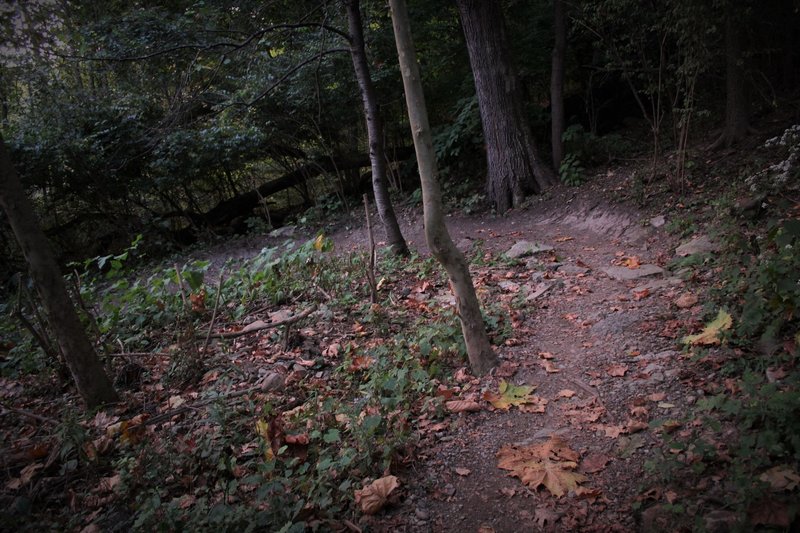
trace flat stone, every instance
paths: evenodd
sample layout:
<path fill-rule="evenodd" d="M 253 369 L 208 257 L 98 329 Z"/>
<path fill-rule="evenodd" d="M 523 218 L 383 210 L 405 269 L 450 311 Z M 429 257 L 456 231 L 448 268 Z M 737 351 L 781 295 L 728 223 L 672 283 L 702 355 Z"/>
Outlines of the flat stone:
<path fill-rule="evenodd" d="M 650 225 L 656 228 L 659 228 L 665 225 L 666 221 L 665 222 L 665 218 L 663 215 L 659 215 L 650 219 Z"/>
<path fill-rule="evenodd" d="M 519 284 L 515 282 L 507 280 L 502 280 L 498 282 L 498 286 L 505 291 L 514 293 L 519 292 L 520 288 Z"/>
<path fill-rule="evenodd" d="M 635 269 L 624 267 L 613 266 L 602 269 L 609 277 L 621 281 L 629 281 L 664 273 L 663 269 L 655 265 L 649 264 L 644 264 Z"/>
<path fill-rule="evenodd" d="M 682 279 L 677 277 L 669 277 L 667 278 L 654 280 L 636 287 L 632 289 L 632 292 L 640 292 L 646 290 L 653 291 L 673 286 L 681 285 L 684 283 Z"/>
<path fill-rule="evenodd" d="M 709 253 L 718 250 L 718 245 L 710 240 L 708 236 L 704 235 L 701 235 L 677 247 L 675 252 L 677 256 L 685 257 L 686 256 L 702 253 Z"/>
<path fill-rule="evenodd" d="M 506 252 L 506 256 L 513 259 L 518 258 L 525 257 L 539 253 L 554 250 L 552 246 L 544 244 L 534 243 L 527 241 L 518 241 Z"/>
<path fill-rule="evenodd" d="M 540 283 L 535 287 L 527 286 L 528 291 L 528 295 L 526 297 L 526 302 L 532 302 L 539 298 L 556 285 L 556 282 L 544 282 Z"/>
<path fill-rule="evenodd" d="M 281 237 L 289 237 L 293 235 L 297 227 L 289 225 L 290 226 L 285 226 L 275 229 L 269 233 L 269 236 L 274 238 Z"/>
<path fill-rule="evenodd" d="M 589 268 L 580 267 L 576 265 L 563 265 L 557 270 L 561 273 L 568 275 L 580 275 L 585 274 L 589 272 Z"/>

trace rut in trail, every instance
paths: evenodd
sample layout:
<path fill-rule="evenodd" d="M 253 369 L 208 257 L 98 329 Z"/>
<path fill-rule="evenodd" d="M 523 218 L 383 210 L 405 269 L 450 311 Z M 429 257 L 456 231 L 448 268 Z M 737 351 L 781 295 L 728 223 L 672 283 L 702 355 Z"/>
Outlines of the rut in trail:
<path fill-rule="evenodd" d="M 524 240 L 554 248 L 524 259 L 526 265 L 498 267 L 483 278 L 507 299 L 527 293 L 526 303 L 516 310 L 514 341 L 497 349 L 504 363 L 492 377 L 463 382 L 462 390 L 489 389 L 496 392 L 499 381 L 536 386 L 535 395 L 548 401 L 544 413 L 523 412 L 518 408 L 451 415 L 448 428 L 424 435 L 414 469 L 405 476 L 405 500 L 373 524 L 379 530 L 432 531 L 593 531 L 634 531 L 642 529 L 632 505 L 646 488 L 644 463 L 655 456 L 660 430 L 648 427 L 652 420 L 678 418 L 686 405 L 695 401 L 696 393 L 681 384 L 681 354 L 676 349 L 676 317 L 687 312 L 673 304 L 684 291 L 681 280 L 660 268 L 673 256 L 674 244 L 664 231 L 642 225 L 639 219 L 596 205 L 578 211 L 580 215 L 518 213 L 495 220 L 451 219 L 450 224 L 455 241 L 468 248 L 477 239 L 483 240 L 483 249 L 497 256 Z M 581 490 L 556 498 L 542 487 L 534 491 L 498 467 L 497 452 L 509 443 L 524 446 L 546 441 L 556 435 L 581 456 L 577 470 L 586 477 Z"/>

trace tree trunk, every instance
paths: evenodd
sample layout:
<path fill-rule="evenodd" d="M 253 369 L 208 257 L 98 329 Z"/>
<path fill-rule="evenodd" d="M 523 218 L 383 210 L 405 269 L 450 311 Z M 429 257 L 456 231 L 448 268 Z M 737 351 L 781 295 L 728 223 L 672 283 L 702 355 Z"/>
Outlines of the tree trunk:
<path fill-rule="evenodd" d="M 566 35 L 566 26 L 563 0 L 554 0 L 554 33 L 555 37 L 552 55 L 551 86 L 551 132 L 553 167 L 558 171 L 564 156 L 564 148 L 563 135 L 565 128 L 565 118 L 563 92 L 565 69 Z"/>
<path fill-rule="evenodd" d="M 0 206 L 5 212 L 13 232 L 27 261 L 30 273 L 39 294 L 49 321 L 81 397 L 89 408 L 116 401 L 118 397 L 81 324 L 72 302 L 68 295 L 62 275 L 52 254 L 49 243 L 38 224 L 31 204 L 25 194 L 4 143 L 0 136 Z"/>
<path fill-rule="evenodd" d="M 726 104 L 725 123 L 719 139 L 712 145 L 712 150 L 722 146 L 729 147 L 743 140 L 749 134 L 749 111 L 745 92 L 744 79 L 743 56 L 741 46 L 741 31 L 734 17 L 735 8 L 728 1 L 725 12 L 725 47 L 726 69 Z"/>
<path fill-rule="evenodd" d="M 419 169 L 423 199 L 423 214 L 426 239 L 431 252 L 447 271 L 455 296 L 457 309 L 472 371 L 477 375 L 482 375 L 497 365 L 498 361 L 489 343 L 480 307 L 464 255 L 455 246 L 449 234 L 443 218 L 441 193 L 437 179 L 436 161 L 420 75 L 410 31 L 410 27 L 405 0 L 389 0 L 390 8 L 409 117 Z"/>
<path fill-rule="evenodd" d="M 456 0 L 465 36 L 479 104 L 486 147 L 488 168 L 487 177 L 488 195 L 499 213 L 520 204 L 528 192 L 540 192 L 546 187 L 555 183 L 555 175 L 541 160 L 534 144 L 530 128 L 526 121 L 519 85 L 512 66 L 502 14 L 497 0 Z"/>
<path fill-rule="evenodd" d="M 408 255 L 408 247 L 402 234 L 393 208 L 388 190 L 387 169 L 383 137 L 383 126 L 379 112 L 379 107 L 375 90 L 371 79 L 366 55 L 359 0 L 344 0 L 347 12 L 350 40 L 350 52 L 363 103 L 366 118 L 372 174 L 372 182 L 375 202 L 387 236 L 387 242 L 392 252 L 398 255 Z"/>

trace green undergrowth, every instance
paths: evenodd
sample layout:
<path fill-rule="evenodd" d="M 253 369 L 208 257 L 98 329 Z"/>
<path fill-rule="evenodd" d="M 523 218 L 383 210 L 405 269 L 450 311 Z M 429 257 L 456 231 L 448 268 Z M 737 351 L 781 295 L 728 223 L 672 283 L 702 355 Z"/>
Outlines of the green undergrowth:
<path fill-rule="evenodd" d="M 705 287 L 693 287 L 708 293 L 705 310 L 709 319 L 721 308 L 732 314 L 732 327 L 721 335 L 721 346 L 687 347 L 698 377 L 690 383 L 701 396 L 682 421 L 679 431 L 665 432 L 665 454 L 647 466 L 661 481 L 680 490 L 694 504 L 669 504 L 673 512 L 692 522 L 696 531 L 719 530 L 707 516 L 712 510 L 722 512 L 716 516 L 732 531 L 784 531 L 797 527 L 800 514 L 800 365 L 800 213 L 798 209 L 798 167 L 788 152 L 779 152 L 777 158 L 788 157 L 742 185 L 739 196 L 754 196 L 760 200 L 746 213 L 737 207 L 731 195 L 715 200 L 716 218 L 707 224 L 720 243 L 720 253 L 679 260 L 672 268 L 692 270 L 689 279 L 706 279 Z M 775 168 L 781 181 L 775 188 Z M 685 235 L 679 224 L 674 232 Z"/>
<path fill-rule="evenodd" d="M 219 274 L 207 261 L 164 267 L 146 275 L 131 268 L 139 240 L 122 254 L 94 259 L 80 265 L 79 285 L 84 319 L 112 373 L 125 369 L 124 361 L 135 360 L 145 368 L 140 382 L 122 387 L 123 403 L 98 413 L 81 414 L 67 403 L 58 414 L 59 426 L 34 442 L 58 453 L 49 466 L 36 462 L 63 486 L 57 491 L 12 493 L 13 507 L 0 518 L 3 528 L 80 529 L 91 523 L 103 530 L 168 531 L 271 531 L 342 530 L 362 517 L 355 503 L 355 491 L 388 473 L 402 475 L 412 464 L 420 435 L 416 422 L 442 420 L 446 415 L 442 399 L 436 392 L 467 360 L 456 312 L 435 298 L 449 293 L 445 275 L 431 258 L 379 256 L 376 275 L 380 281 L 379 303 L 369 304 L 366 254 L 332 254 L 332 243 L 322 236 L 305 243 L 266 249 L 246 263 L 228 263 Z M 293 327 L 265 331 L 243 341 L 219 340 L 202 346 L 213 314 L 216 331 L 230 331 L 259 313 L 289 309 L 299 312 L 314 305 L 318 311 Z M 509 319 L 501 306 L 489 306 L 484 315 L 495 343 L 507 339 Z M 23 348 L 34 350 L 32 342 L 20 342 L 6 370 L 20 378 L 30 374 L 21 361 Z M 279 386 L 261 390 L 260 382 L 280 374 Z M 156 354 L 156 358 L 126 356 L 133 351 Z M 45 368 L 53 362 L 38 356 Z"/>

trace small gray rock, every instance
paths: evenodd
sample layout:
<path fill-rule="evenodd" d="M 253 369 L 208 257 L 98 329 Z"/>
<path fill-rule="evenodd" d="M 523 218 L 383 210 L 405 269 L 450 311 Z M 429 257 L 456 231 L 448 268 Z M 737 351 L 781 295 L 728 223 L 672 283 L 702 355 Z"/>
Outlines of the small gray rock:
<path fill-rule="evenodd" d="M 285 226 L 275 229 L 269 233 L 269 236 L 274 238 L 283 237 L 288 237 L 293 236 L 296 229 L 296 226 Z"/>
<path fill-rule="evenodd" d="M 576 265 L 562 265 L 558 270 L 558 271 L 567 275 L 580 275 L 585 274 L 589 272 L 589 268 L 580 267 Z"/>
<path fill-rule="evenodd" d="M 683 257 L 701 253 L 709 253 L 718 250 L 718 245 L 710 240 L 709 236 L 701 235 L 677 247 L 675 251 L 676 255 Z"/>
<path fill-rule="evenodd" d="M 625 267 L 609 267 L 602 269 L 609 277 L 621 281 L 625 281 L 634 280 L 655 275 L 663 274 L 663 269 L 655 265 L 649 264 L 642 264 L 639 268 L 633 269 Z"/>
<path fill-rule="evenodd" d="M 518 241 L 507 251 L 505 255 L 510 258 L 520 258 L 547 251 L 550 251 L 554 249 L 552 246 L 544 244 L 533 243 L 528 241 Z"/>
<path fill-rule="evenodd" d="M 665 218 L 663 215 L 659 215 L 650 219 L 650 225 L 656 228 L 659 228 L 665 225 Z"/>

